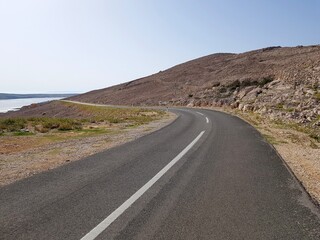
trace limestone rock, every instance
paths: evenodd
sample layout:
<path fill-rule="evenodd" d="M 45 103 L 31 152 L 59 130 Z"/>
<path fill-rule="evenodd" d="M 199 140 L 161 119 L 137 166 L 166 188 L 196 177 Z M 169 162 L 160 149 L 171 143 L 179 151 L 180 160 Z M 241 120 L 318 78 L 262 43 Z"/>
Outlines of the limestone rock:
<path fill-rule="evenodd" d="M 247 104 L 243 106 L 243 111 L 253 111 L 254 107 L 253 105 Z"/>

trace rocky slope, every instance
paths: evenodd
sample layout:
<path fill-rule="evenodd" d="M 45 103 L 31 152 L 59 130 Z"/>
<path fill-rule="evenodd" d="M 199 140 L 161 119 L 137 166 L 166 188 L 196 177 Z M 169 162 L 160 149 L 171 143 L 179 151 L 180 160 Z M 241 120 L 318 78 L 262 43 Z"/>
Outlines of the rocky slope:
<path fill-rule="evenodd" d="M 206 106 L 229 106 L 233 108 L 238 108 L 243 111 L 253 111 L 277 119 L 291 120 L 295 122 L 309 125 L 316 129 L 320 126 L 320 45 L 306 47 L 300 46 L 291 48 L 287 47 L 271 47 L 239 54 L 221 53 L 211 55 L 187 62 L 150 76 L 108 88 L 97 90 L 69 98 L 73 100 L 97 103 L 131 105 L 149 105 Z"/>

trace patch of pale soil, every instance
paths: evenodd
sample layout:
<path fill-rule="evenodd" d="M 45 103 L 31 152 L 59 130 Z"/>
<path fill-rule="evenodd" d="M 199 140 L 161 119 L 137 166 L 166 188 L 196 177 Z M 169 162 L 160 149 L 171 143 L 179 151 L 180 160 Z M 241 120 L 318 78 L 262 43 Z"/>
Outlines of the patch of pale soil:
<path fill-rule="evenodd" d="M 317 143 L 314 139 L 310 138 L 307 134 L 291 129 L 280 128 L 272 124 L 270 120 L 266 119 L 256 118 L 250 113 L 237 112 L 228 108 L 213 108 L 214 110 L 226 112 L 238 116 L 251 124 L 266 137 L 269 142 L 273 145 L 291 170 L 309 194 L 316 204 L 320 205 L 320 143 Z"/>
<path fill-rule="evenodd" d="M 55 168 L 69 162 L 75 161 L 110 148 L 114 147 L 133 140 L 157 130 L 171 123 L 177 116 L 171 113 L 167 113 L 165 117 L 159 120 L 154 121 L 150 123 L 133 128 L 126 128 L 110 133 L 87 137 L 72 139 L 46 144 L 37 145 L 30 142 L 31 148 L 29 147 L 19 148 L 13 151 L 12 150 L 15 146 L 19 146 L 19 142 L 15 141 L 28 141 L 28 137 L 18 137 L 11 143 L 6 146 L 0 146 L 3 148 L 0 153 L 0 186 L 6 185 L 18 180 L 22 179 L 40 172 Z"/>
<path fill-rule="evenodd" d="M 41 139 L 41 141 L 38 140 L 31 136 L 19 136 L 21 137 L 15 136 L 17 137 L 12 136 L 8 137 L 3 135 L 0 139 L 0 154 L 7 154 L 16 152 L 20 152 L 25 150 L 35 148 L 45 144 L 49 142 L 49 141 L 45 139 Z"/>

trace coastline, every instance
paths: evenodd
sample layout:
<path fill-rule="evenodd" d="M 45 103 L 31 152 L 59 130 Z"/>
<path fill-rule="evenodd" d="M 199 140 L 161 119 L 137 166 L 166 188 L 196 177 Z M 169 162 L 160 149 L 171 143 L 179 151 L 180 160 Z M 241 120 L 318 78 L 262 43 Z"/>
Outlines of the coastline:
<path fill-rule="evenodd" d="M 61 97 L 50 97 L 46 98 L 27 98 L 9 99 L 0 99 L 0 113 L 5 113 L 11 111 L 16 111 L 20 109 L 25 106 L 29 106 L 28 105 L 40 103 L 47 102 L 55 100 L 59 100 L 63 98 Z"/>

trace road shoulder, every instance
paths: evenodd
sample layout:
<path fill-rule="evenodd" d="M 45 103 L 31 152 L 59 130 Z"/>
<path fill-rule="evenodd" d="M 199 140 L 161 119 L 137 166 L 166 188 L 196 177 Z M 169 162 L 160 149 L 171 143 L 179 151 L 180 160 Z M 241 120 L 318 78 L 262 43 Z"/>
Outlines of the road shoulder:
<path fill-rule="evenodd" d="M 282 123 L 278 123 L 267 118 L 264 118 L 252 112 L 243 112 L 234 110 L 229 108 L 217 107 L 213 108 L 207 108 L 212 110 L 224 112 L 239 117 L 256 128 L 262 135 L 275 149 L 284 161 L 287 166 L 309 195 L 313 202 L 320 207 L 320 144 L 315 141 L 307 134 L 292 128 Z"/>
<path fill-rule="evenodd" d="M 105 150 L 121 145 L 156 131 L 170 124 L 175 120 L 177 116 L 167 111 L 166 114 L 160 119 L 135 127 L 128 127 L 120 129 L 116 131 L 86 137 L 76 138 L 70 138 L 59 141 L 51 142 L 37 147 L 24 149 L 7 153 L 0 154 L 0 186 L 4 186 L 14 182 L 36 174 L 42 172 L 73 162 Z M 28 137 L 18 137 L 26 142 Z"/>

